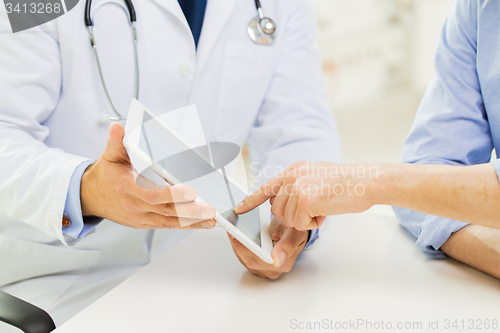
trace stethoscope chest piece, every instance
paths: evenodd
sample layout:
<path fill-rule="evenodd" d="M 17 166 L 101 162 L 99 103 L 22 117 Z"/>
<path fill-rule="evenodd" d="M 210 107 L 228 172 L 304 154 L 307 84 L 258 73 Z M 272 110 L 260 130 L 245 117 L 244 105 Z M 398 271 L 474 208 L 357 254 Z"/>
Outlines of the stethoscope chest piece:
<path fill-rule="evenodd" d="M 250 37 L 255 43 L 263 45 L 269 45 L 273 43 L 275 39 L 276 24 L 269 18 L 265 17 L 261 18 L 262 17 L 257 17 L 252 19 L 249 24 L 247 30 Z"/>

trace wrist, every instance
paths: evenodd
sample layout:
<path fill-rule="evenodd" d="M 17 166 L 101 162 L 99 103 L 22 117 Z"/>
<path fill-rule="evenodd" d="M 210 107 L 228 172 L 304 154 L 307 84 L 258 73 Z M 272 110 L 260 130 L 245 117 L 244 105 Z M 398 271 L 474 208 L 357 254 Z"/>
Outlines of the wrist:
<path fill-rule="evenodd" d="M 82 216 L 97 216 L 94 211 L 92 202 L 94 202 L 93 198 L 94 196 L 93 194 L 95 186 L 94 185 L 94 172 L 92 172 L 93 168 L 95 164 L 91 164 L 85 171 L 82 177 L 80 187 L 80 198 L 81 204 Z"/>
<path fill-rule="evenodd" d="M 367 187 L 367 192 L 372 199 L 374 205 L 392 205 L 392 197 L 397 194 L 396 184 L 399 177 L 399 173 L 401 165 L 389 164 L 376 164 L 369 167 L 375 172 L 370 173 L 370 181 Z"/>

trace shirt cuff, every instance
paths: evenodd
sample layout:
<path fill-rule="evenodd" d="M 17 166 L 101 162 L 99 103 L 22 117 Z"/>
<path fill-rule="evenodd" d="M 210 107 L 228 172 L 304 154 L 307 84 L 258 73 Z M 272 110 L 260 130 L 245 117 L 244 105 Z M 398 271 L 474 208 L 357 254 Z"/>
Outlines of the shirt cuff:
<path fill-rule="evenodd" d="M 319 230 L 321 229 L 313 229 L 315 230 L 310 230 L 310 231 L 307 243 L 306 244 L 304 247 L 304 249 L 310 248 L 316 242 L 319 237 Z"/>
<path fill-rule="evenodd" d="M 71 222 L 68 227 L 62 227 L 63 233 L 75 239 L 81 239 L 88 235 L 102 220 L 102 219 L 94 217 L 87 217 L 83 218 L 81 209 L 80 190 L 81 180 L 85 171 L 93 162 L 87 161 L 80 164 L 75 170 L 70 181 L 64 210 L 64 214 Z"/>
<path fill-rule="evenodd" d="M 430 257 L 436 259 L 441 259 L 447 257 L 444 252 L 440 250 L 441 246 L 446 242 L 453 233 L 458 231 L 470 224 L 468 223 L 454 220 L 425 214 L 401 208 L 394 207 L 395 212 L 402 225 L 410 231 L 413 235 L 417 237 L 416 245 L 421 252 Z"/>
<path fill-rule="evenodd" d="M 497 174 L 497 176 L 499 179 L 500 182 L 500 159 L 497 159 L 492 162 L 492 163 Z"/>

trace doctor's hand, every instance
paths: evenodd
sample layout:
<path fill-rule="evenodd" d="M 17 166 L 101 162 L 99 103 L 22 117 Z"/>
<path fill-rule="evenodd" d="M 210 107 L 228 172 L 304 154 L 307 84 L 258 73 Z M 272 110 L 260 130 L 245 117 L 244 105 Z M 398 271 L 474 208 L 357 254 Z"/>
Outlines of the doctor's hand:
<path fill-rule="evenodd" d="M 182 185 L 172 186 L 157 186 L 152 182 L 137 174 L 132 165 L 123 143 L 124 129 L 120 124 L 114 123 L 110 127 L 106 149 L 95 164 L 89 167 L 84 173 L 81 183 L 81 200 L 83 216 L 95 216 L 107 219 L 126 226 L 143 229 L 154 229 L 158 228 L 175 229 L 212 229 L 215 225 L 215 209 L 208 204 L 194 202 L 197 196 L 196 191 L 190 187 Z"/>
<path fill-rule="evenodd" d="M 299 231 L 293 228 L 286 227 L 282 221 L 274 217 L 270 226 L 270 231 L 273 242 L 272 256 L 274 261 L 274 266 L 263 261 L 232 236 L 228 233 L 231 244 L 236 255 L 242 264 L 253 274 L 272 280 L 279 278 L 284 273 L 290 272 L 298 256 L 307 242 L 308 236 L 308 231 Z"/>
<path fill-rule="evenodd" d="M 286 170 L 265 184 L 235 207 L 235 213 L 242 214 L 251 210 L 270 199 L 272 214 L 283 220 L 287 227 L 293 227 L 299 230 L 309 230 L 319 228 L 325 220 L 327 215 L 336 215 L 350 213 L 359 213 L 365 211 L 374 205 L 377 191 L 372 182 L 378 175 L 378 170 L 376 166 L 352 165 L 343 165 L 326 162 L 298 162 L 293 164 Z"/>

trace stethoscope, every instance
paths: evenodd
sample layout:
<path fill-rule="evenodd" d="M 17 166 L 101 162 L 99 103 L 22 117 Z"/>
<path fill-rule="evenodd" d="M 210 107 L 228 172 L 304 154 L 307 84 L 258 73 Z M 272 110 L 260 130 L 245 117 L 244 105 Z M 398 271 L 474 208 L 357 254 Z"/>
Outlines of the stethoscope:
<path fill-rule="evenodd" d="M 271 19 L 264 16 L 263 10 L 261 5 L 260 0 L 255 0 L 255 5 L 258 13 L 257 17 L 251 20 L 248 26 L 247 31 L 250 37 L 255 43 L 263 45 L 269 45 L 273 43 L 275 38 L 276 26 L 275 22 Z"/>
<path fill-rule="evenodd" d="M 265 16 L 261 5 L 260 0 L 254 0 L 258 15 L 250 21 L 247 30 L 249 37 L 256 43 L 262 45 L 271 45 L 275 39 L 276 25 L 273 20 Z M 101 82 L 108 101 L 116 117 L 112 117 L 104 113 L 100 115 L 100 122 L 105 123 L 112 121 L 120 121 L 128 119 L 117 110 L 110 97 L 104 78 L 97 50 L 97 46 L 94 34 L 94 25 L 91 13 L 92 0 L 86 0 L 85 11 L 85 24 L 89 31 L 90 42 L 95 54 L 96 61 Z M 100 7 L 106 4 L 114 4 L 120 6 L 126 13 L 129 18 L 129 23 L 131 27 L 134 49 L 135 68 L 136 80 L 135 98 L 138 99 L 139 95 L 139 69 L 137 45 L 136 14 L 135 9 L 131 0 L 124 0 L 126 7 L 114 1 L 102 2 L 94 11 L 94 16 Z"/>

